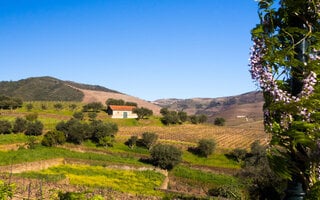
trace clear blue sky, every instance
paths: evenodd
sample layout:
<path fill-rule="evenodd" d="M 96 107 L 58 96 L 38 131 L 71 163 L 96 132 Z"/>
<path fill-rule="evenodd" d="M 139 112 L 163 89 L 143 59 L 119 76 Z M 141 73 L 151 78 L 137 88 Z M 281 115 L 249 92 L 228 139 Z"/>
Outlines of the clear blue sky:
<path fill-rule="evenodd" d="M 99 85 L 147 100 L 167 98 L 218 97 L 236 95 L 257 89 L 250 77 L 248 70 L 249 49 L 252 44 L 250 37 L 250 31 L 258 21 L 257 10 L 257 3 L 253 0 L 0 0 L 0 62 L 1 70 L 0 81 L 14 81 L 30 77 L 51 76 L 64 80 L 69 80 L 89 84 Z"/>

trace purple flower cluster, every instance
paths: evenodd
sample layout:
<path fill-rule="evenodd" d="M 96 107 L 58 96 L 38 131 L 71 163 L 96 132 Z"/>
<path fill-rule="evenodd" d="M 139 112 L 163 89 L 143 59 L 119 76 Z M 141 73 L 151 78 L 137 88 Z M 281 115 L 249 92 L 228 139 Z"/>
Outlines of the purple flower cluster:
<path fill-rule="evenodd" d="M 260 39 L 256 39 L 252 48 L 251 49 L 250 63 L 251 69 L 249 70 L 253 79 L 259 84 L 263 91 L 268 92 L 273 96 L 276 102 L 285 102 L 283 103 L 298 102 L 302 97 L 306 97 L 306 98 L 312 94 L 314 90 L 314 86 L 317 82 L 317 77 L 316 73 L 312 72 L 303 80 L 303 87 L 302 91 L 298 96 L 294 96 L 284 90 L 280 89 L 276 82 L 272 73 L 272 68 L 268 64 L 264 64 L 263 59 L 265 54 L 266 48 L 264 44 L 264 41 Z"/>

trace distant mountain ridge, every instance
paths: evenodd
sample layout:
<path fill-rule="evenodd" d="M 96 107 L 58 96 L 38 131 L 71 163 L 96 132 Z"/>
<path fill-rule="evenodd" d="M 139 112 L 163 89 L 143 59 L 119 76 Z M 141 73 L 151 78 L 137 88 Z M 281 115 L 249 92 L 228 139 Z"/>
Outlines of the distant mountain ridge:
<path fill-rule="evenodd" d="M 173 98 L 167 99 L 160 99 L 153 102 L 153 103 L 162 107 L 166 107 L 171 110 L 175 110 L 178 111 L 182 110 L 186 112 L 190 115 L 195 114 L 205 114 L 209 116 L 209 121 L 213 121 L 217 117 L 221 117 L 225 118 L 230 125 L 237 124 L 248 121 L 258 121 L 263 119 L 262 109 L 264 102 L 262 92 L 257 91 L 253 91 L 239 95 L 226 97 L 210 98 L 202 98 L 180 99 Z"/>
<path fill-rule="evenodd" d="M 119 93 L 119 92 L 100 86 L 83 84 L 77 83 L 70 81 L 64 81 L 48 76 L 42 77 L 33 77 L 16 81 L 0 81 L 0 94 L 5 96 L 16 97 L 20 98 L 25 101 L 81 101 L 84 97 L 84 93 L 74 88 L 78 88 L 92 90 Z"/>

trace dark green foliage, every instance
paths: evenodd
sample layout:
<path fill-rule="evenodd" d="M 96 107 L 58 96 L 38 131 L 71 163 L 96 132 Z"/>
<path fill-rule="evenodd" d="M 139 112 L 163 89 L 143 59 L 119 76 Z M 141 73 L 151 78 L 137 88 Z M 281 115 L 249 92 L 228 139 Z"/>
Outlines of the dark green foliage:
<path fill-rule="evenodd" d="M 179 111 L 178 114 L 178 116 L 180 120 L 182 123 L 187 121 L 188 117 L 187 113 L 183 111 Z"/>
<path fill-rule="evenodd" d="M 99 143 L 100 140 L 105 139 L 103 140 L 107 139 L 104 137 L 114 137 L 117 132 L 118 132 L 118 128 L 117 124 L 110 122 L 105 123 L 101 121 L 94 121 L 90 124 L 90 128 L 92 131 L 92 138 L 91 138 L 94 142 Z"/>
<path fill-rule="evenodd" d="M 57 103 L 52 106 L 57 110 L 62 110 L 63 109 L 63 105 L 61 103 Z"/>
<path fill-rule="evenodd" d="M 25 135 L 34 136 L 38 136 L 42 134 L 43 128 L 44 127 L 42 123 L 43 122 L 41 122 L 37 120 L 34 122 L 28 122 L 27 125 L 25 133 Z"/>
<path fill-rule="evenodd" d="M 33 109 L 33 104 L 32 103 L 28 103 L 27 105 L 26 103 L 26 109 L 29 111 Z"/>
<path fill-rule="evenodd" d="M 70 121 L 64 122 L 62 121 L 57 124 L 56 129 L 56 130 L 61 131 L 66 135 L 67 141 L 73 143 L 77 144 L 81 144 L 84 140 L 90 139 L 94 142 L 98 144 L 100 143 L 98 142 L 104 142 L 104 143 L 108 142 L 108 138 L 104 138 L 107 137 L 114 137 L 118 130 L 118 128 L 117 124 L 109 122 L 105 123 L 101 121 L 94 120 L 89 124 L 73 118 L 74 119 L 68 120 Z"/>
<path fill-rule="evenodd" d="M 133 102 L 125 102 L 125 105 L 128 106 L 133 106 L 137 107 L 139 105 L 137 103 Z"/>
<path fill-rule="evenodd" d="M 28 136 L 28 141 L 27 139 L 26 145 L 28 149 L 35 149 L 37 144 L 37 137 L 35 136 Z"/>
<path fill-rule="evenodd" d="M 198 142 L 198 146 L 196 148 L 199 155 L 202 156 L 207 157 L 213 153 L 216 147 L 216 142 L 212 139 L 202 139 Z"/>
<path fill-rule="evenodd" d="M 69 86 L 63 81 L 50 77 L 40 77 L 36 78 L 30 78 L 17 81 L 4 81 L 0 82 L 0 93 L 8 96 L 15 97 L 22 99 L 25 101 L 81 101 L 84 95 L 82 92 Z"/>
<path fill-rule="evenodd" d="M 133 113 L 136 113 L 138 117 L 138 119 L 141 119 L 146 118 L 152 115 L 153 113 L 153 111 L 147 108 L 142 107 L 140 108 L 135 108 L 133 109 Z"/>
<path fill-rule="evenodd" d="M 306 200 L 320 200 L 320 183 L 319 181 L 315 183 L 311 188 L 306 197 Z"/>
<path fill-rule="evenodd" d="M 142 135 L 141 143 L 146 147 L 146 148 L 151 149 L 151 147 L 155 145 L 157 141 L 158 137 L 159 136 L 155 133 L 151 132 L 144 132 Z"/>
<path fill-rule="evenodd" d="M 41 104 L 41 109 L 43 110 L 47 110 L 47 106 L 45 104 Z"/>
<path fill-rule="evenodd" d="M 227 157 L 240 163 L 240 162 L 244 161 L 244 158 L 245 160 L 247 154 L 247 150 L 245 149 L 237 148 L 235 149 L 234 149 L 229 153 L 226 155 Z"/>
<path fill-rule="evenodd" d="M 64 192 L 59 192 L 58 196 L 59 198 L 59 200 L 84 200 L 86 199 L 84 194 L 82 193 L 71 192 L 67 192 L 63 193 Z"/>
<path fill-rule="evenodd" d="M 207 115 L 202 114 L 200 115 L 191 115 L 189 118 L 191 123 L 194 124 L 205 123 L 207 120 Z"/>
<path fill-rule="evenodd" d="M 74 118 L 79 120 L 83 120 L 84 116 L 83 112 L 79 111 L 80 112 L 75 112 L 73 115 Z"/>
<path fill-rule="evenodd" d="M 11 124 L 8 120 L 0 120 L 0 134 L 10 134 L 11 132 L 12 125 Z"/>
<path fill-rule="evenodd" d="M 225 119 L 221 117 L 217 117 L 219 118 L 215 118 L 214 123 L 215 125 L 220 126 L 224 126 L 225 124 Z"/>
<path fill-rule="evenodd" d="M 175 166 L 181 162 L 182 158 L 181 159 L 182 153 L 178 148 L 175 147 L 175 146 L 163 144 L 158 144 L 151 149 L 151 158 L 154 165 L 160 167 L 160 168 L 170 170 L 174 168 L 174 166 Z"/>
<path fill-rule="evenodd" d="M 89 128 L 87 124 L 85 123 L 82 124 L 79 120 L 75 119 L 72 119 L 66 122 L 61 122 L 57 124 L 56 129 L 56 130 L 64 132 L 64 135 L 65 133 L 67 139 L 65 139 L 69 142 L 77 144 L 81 144 L 84 140 L 90 138 L 91 136 L 91 131 L 89 131 Z"/>
<path fill-rule="evenodd" d="M 208 194 L 210 196 L 224 198 L 231 200 L 241 200 L 241 193 L 238 192 L 240 191 L 236 188 L 228 186 L 220 186 L 218 187 L 217 187 L 209 189 Z"/>
<path fill-rule="evenodd" d="M 26 120 L 31 122 L 37 120 L 38 118 L 38 113 L 32 113 L 28 114 L 25 116 Z"/>
<path fill-rule="evenodd" d="M 0 109 L 15 109 L 21 107 L 23 103 L 21 99 L 17 98 L 13 98 L 5 96 L 0 96 Z M 1 86 L 1 81 L 0 84 Z"/>
<path fill-rule="evenodd" d="M 136 146 L 138 141 L 138 137 L 136 136 L 131 136 L 125 144 L 127 145 L 132 149 Z"/>
<path fill-rule="evenodd" d="M 54 131 L 48 131 L 44 136 L 41 142 L 41 143 L 43 146 L 47 146 L 51 147 L 53 146 L 60 145 L 66 142 L 66 138 L 64 133 L 60 131 L 56 131 L 56 130 Z"/>
<path fill-rule="evenodd" d="M 15 133 L 24 132 L 26 130 L 28 121 L 26 119 L 19 117 L 17 117 L 14 122 L 13 126 L 13 130 L 11 130 Z"/>
<path fill-rule="evenodd" d="M 176 111 L 168 111 L 167 114 L 163 115 L 162 119 L 161 117 L 161 122 L 166 125 L 174 124 L 178 124 L 180 122 L 178 114 Z"/>
<path fill-rule="evenodd" d="M 113 147 L 113 144 L 115 140 L 113 136 L 106 136 L 104 137 L 99 139 L 98 145 L 100 146 L 107 147 Z"/>
<path fill-rule="evenodd" d="M 107 106 L 112 105 L 125 105 L 125 101 L 121 99 L 117 99 L 109 98 L 108 100 L 107 98 L 106 104 Z"/>
<path fill-rule="evenodd" d="M 91 121 L 95 120 L 97 116 L 97 113 L 95 112 L 92 112 L 88 113 L 88 116 Z"/>
<path fill-rule="evenodd" d="M 69 109 L 73 111 L 74 110 L 78 107 L 77 106 L 76 104 L 70 104 L 69 107 Z"/>
<path fill-rule="evenodd" d="M 165 115 L 169 114 L 169 112 L 168 108 L 161 108 L 160 113 L 161 115 L 165 116 Z"/>
<path fill-rule="evenodd" d="M 237 175 L 243 182 L 246 186 L 249 192 L 251 199 L 268 199 L 273 200 L 282 199 L 283 191 L 286 186 L 286 181 L 278 176 L 271 170 L 267 156 L 266 147 L 259 144 L 259 142 L 252 143 L 250 152 L 245 155 L 244 161 L 242 170 Z"/>
<path fill-rule="evenodd" d="M 83 112 L 98 112 L 103 109 L 103 106 L 101 102 L 91 102 L 93 103 L 89 103 L 83 106 Z"/>

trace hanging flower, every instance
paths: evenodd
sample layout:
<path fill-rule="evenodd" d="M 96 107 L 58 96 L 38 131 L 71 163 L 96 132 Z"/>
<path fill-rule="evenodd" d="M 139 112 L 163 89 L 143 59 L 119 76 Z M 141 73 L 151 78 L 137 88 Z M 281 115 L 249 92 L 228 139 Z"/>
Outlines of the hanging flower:
<path fill-rule="evenodd" d="M 282 90 L 278 85 L 272 73 L 272 69 L 270 66 L 263 64 L 263 58 L 265 54 L 266 49 L 264 46 L 264 41 L 260 39 L 256 39 L 252 48 L 251 49 L 250 63 L 251 69 L 249 70 L 253 79 L 260 85 L 261 89 L 265 92 L 269 92 L 274 98 L 276 102 L 285 102 L 283 103 L 297 102 L 301 100 L 301 98 L 307 98 L 313 93 L 315 84 L 317 83 L 317 76 L 315 72 L 311 71 L 309 75 L 303 80 L 303 87 L 301 92 L 296 96 L 292 95 L 286 91 Z"/>

